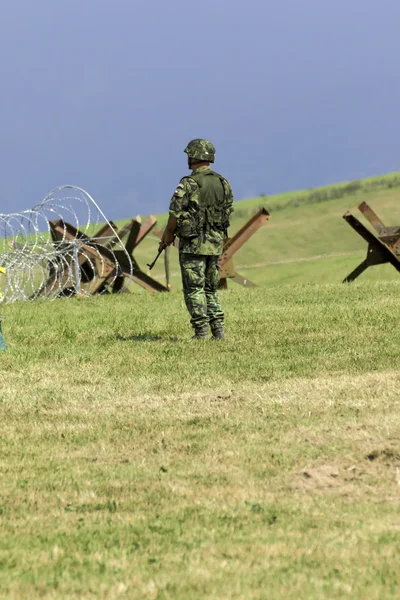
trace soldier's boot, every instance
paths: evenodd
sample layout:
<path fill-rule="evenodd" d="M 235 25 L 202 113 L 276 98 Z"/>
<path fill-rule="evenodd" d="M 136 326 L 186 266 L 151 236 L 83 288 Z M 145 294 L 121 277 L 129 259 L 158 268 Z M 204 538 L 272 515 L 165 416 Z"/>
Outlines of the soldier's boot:
<path fill-rule="evenodd" d="M 2 335 L 1 318 L 0 320 L 0 351 L 3 350 L 7 350 L 7 346 L 3 337 Z"/>
<path fill-rule="evenodd" d="M 199 340 L 206 340 L 208 337 L 208 328 L 206 327 L 202 327 L 200 328 L 194 328 L 194 336 L 190 339 Z"/>
<path fill-rule="evenodd" d="M 212 330 L 213 339 L 220 340 L 225 340 L 225 338 L 224 331 L 222 327 L 218 327 L 213 329 Z"/>

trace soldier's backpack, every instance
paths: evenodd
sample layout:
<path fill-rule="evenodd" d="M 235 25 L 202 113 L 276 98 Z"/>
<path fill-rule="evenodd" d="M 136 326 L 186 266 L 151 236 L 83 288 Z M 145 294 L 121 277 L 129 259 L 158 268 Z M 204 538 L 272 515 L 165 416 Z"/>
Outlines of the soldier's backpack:
<path fill-rule="evenodd" d="M 199 207 L 195 214 L 190 214 L 190 227 L 192 234 L 198 236 L 205 232 L 215 229 L 221 231 L 227 238 L 227 231 L 230 224 L 229 217 L 232 211 L 232 193 L 227 180 L 217 173 L 211 170 L 197 172 L 187 177 L 190 180 L 194 180 L 197 184 L 199 188 Z"/>

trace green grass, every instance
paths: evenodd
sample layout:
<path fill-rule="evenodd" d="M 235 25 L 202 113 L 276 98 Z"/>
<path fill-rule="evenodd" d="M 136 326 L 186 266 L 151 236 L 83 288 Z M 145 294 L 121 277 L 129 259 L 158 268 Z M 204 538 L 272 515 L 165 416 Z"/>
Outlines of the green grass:
<path fill-rule="evenodd" d="M 227 342 L 192 342 L 182 295 L 176 251 L 172 249 L 172 294 L 149 294 L 134 286 L 136 294 L 2 305 L 3 329 L 10 351 L 0 354 L 0 467 L 0 598 L 33 599 L 209 599 L 396 599 L 400 596 L 398 570 L 400 546 L 399 490 L 400 480 L 400 413 L 398 395 L 400 381 L 399 280 L 397 272 L 387 264 L 369 269 L 354 285 L 339 283 L 366 256 L 366 243 L 341 219 L 344 212 L 366 199 L 388 226 L 398 224 L 398 173 L 361 182 L 237 202 L 231 230 L 232 234 L 263 204 L 271 213 L 271 218 L 234 257 L 238 271 L 261 287 L 247 290 L 233 284 L 221 295 L 227 316 Z M 134 254 L 143 267 L 157 253 L 157 238 L 149 235 Z M 163 279 L 162 259 L 154 274 Z"/>
<path fill-rule="evenodd" d="M 149 598 L 394 599 L 399 597 L 398 560 L 400 548 L 400 523 L 398 507 L 400 457 L 398 392 L 400 381 L 399 281 L 362 282 L 358 284 L 292 285 L 243 290 L 234 286 L 221 296 L 227 315 L 227 342 L 191 342 L 188 319 L 180 292 L 18 304 L 4 307 L 4 335 L 11 349 L 0 357 L 1 389 L 0 598 Z"/>
<path fill-rule="evenodd" d="M 400 224 L 399 198 L 400 194 L 400 172 L 384 176 L 319 188 L 236 202 L 230 230 L 231 236 L 263 205 L 271 212 L 270 220 L 235 254 L 235 264 L 239 273 L 260 285 L 267 286 L 291 283 L 339 283 L 366 257 L 367 244 L 349 226 L 341 216 L 351 208 L 364 224 L 371 228 L 356 208 L 364 199 L 369 203 L 388 226 Z M 151 234 L 144 239 L 135 252 L 135 256 L 144 271 L 156 254 L 159 240 L 155 235 Z M 366 281 L 397 279 L 398 275 L 395 268 L 386 265 L 369 268 L 361 277 Z M 172 248 L 171 259 L 172 285 L 181 290 L 177 250 Z M 152 272 L 155 277 L 164 280 L 163 260 L 161 258 Z M 158 215 L 157 229 L 163 229 L 166 223 L 167 214 Z M 104 206 L 105 214 L 112 220 L 112 208 Z M 117 222 L 118 227 L 125 224 L 125 220 Z M 3 281 L 0 276 L 0 290 Z M 131 288 L 138 291 L 135 285 Z"/>

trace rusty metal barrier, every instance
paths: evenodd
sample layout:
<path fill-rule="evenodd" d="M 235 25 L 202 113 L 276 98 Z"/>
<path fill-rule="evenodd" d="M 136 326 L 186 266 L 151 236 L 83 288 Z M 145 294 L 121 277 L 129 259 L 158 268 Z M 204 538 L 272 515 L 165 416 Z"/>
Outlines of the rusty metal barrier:
<path fill-rule="evenodd" d="M 0 214 L 0 265 L 7 270 L 7 277 L 0 277 L 0 302 L 10 303 L 19 300 L 52 299 L 59 297 L 91 295 L 106 292 L 129 292 L 128 282 L 134 282 L 151 291 L 168 291 L 166 287 L 141 270 L 133 254 L 139 244 L 153 228 L 158 220 L 151 215 L 142 223 L 139 216 L 131 220 L 119 230 L 114 223 L 108 220 L 94 199 L 82 189 L 75 186 L 62 186 L 51 191 L 40 204 L 30 210 L 11 214 Z"/>
<path fill-rule="evenodd" d="M 368 246 L 366 258 L 342 281 L 348 283 L 353 281 L 363 273 L 368 268 L 375 265 L 389 263 L 400 273 L 400 226 L 386 227 L 374 211 L 369 206 L 366 202 L 363 202 L 357 207 L 363 215 L 369 222 L 375 231 L 377 235 L 373 233 L 362 224 L 350 211 L 346 212 L 343 216 L 345 220 L 354 230 L 359 235 L 367 242 Z"/>
<path fill-rule="evenodd" d="M 220 266 L 220 289 L 226 289 L 228 278 L 237 283 L 245 287 L 257 287 L 256 284 L 245 278 L 236 271 L 233 260 L 233 256 L 270 217 L 269 213 L 265 208 L 261 208 L 257 212 L 232 238 L 228 238 L 224 245 L 221 257 L 219 262 Z"/>

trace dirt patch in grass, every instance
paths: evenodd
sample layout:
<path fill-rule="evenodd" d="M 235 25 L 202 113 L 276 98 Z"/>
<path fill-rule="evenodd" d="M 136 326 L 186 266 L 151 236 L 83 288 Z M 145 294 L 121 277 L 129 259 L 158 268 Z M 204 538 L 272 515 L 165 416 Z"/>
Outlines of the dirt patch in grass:
<path fill-rule="evenodd" d="M 382 447 L 374 450 L 367 454 L 362 460 L 343 462 L 318 463 L 313 465 L 307 466 L 293 474 L 293 489 L 304 493 L 321 494 L 331 494 L 343 497 L 368 494 L 370 500 L 382 501 L 398 498 L 398 492 L 400 484 L 400 451 L 395 447 Z"/>
<path fill-rule="evenodd" d="M 368 454 L 365 458 L 371 462 L 378 460 L 384 464 L 388 466 L 393 465 L 391 464 L 397 463 L 397 466 L 400 467 L 400 449 L 398 450 L 394 448 L 390 448 L 377 449 Z"/>

